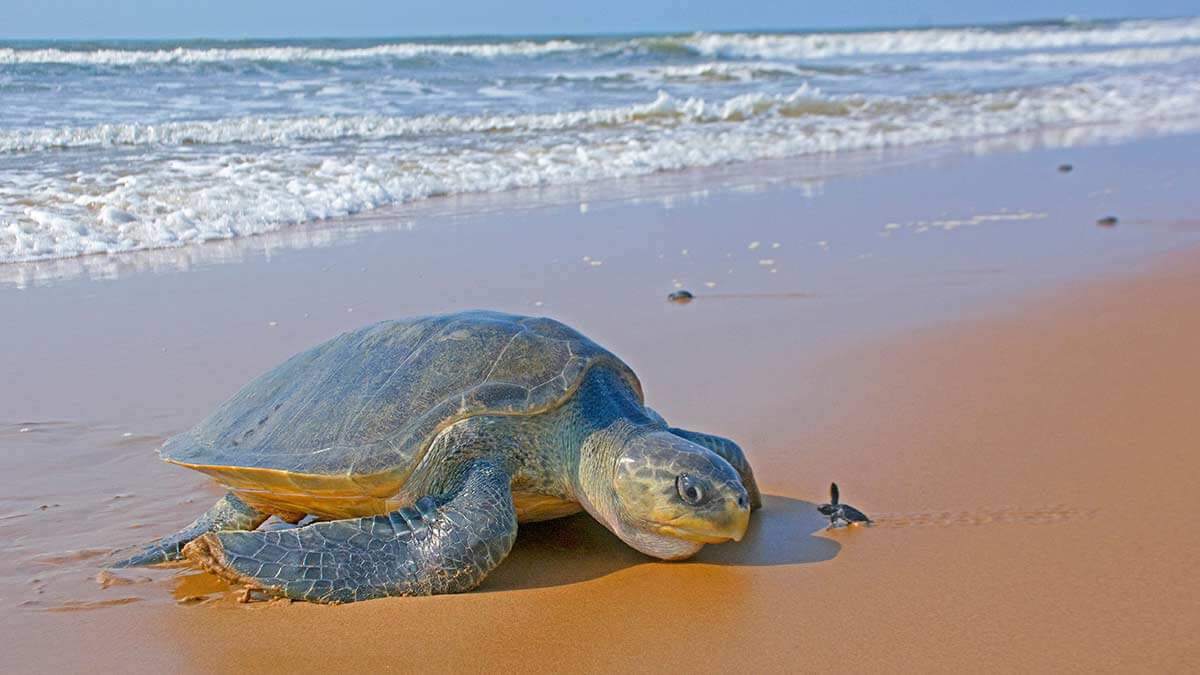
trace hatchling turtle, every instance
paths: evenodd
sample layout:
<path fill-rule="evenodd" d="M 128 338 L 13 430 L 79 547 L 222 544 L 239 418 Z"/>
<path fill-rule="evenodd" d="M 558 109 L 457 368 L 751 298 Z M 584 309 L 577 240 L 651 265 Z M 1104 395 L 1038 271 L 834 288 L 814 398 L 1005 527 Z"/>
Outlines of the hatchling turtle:
<path fill-rule="evenodd" d="M 855 523 L 873 524 L 872 520 L 861 511 L 847 504 L 840 503 L 839 489 L 836 483 L 830 485 L 831 503 L 820 505 L 818 509 L 820 513 L 830 518 L 830 524 L 827 529 L 846 527 Z"/>
<path fill-rule="evenodd" d="M 661 559 L 687 559 L 706 544 L 740 540 L 760 499 L 750 465 L 739 446 L 726 438 L 671 427 L 645 403 L 639 379 L 624 362 L 580 333 L 552 319 L 479 311 L 380 322 L 342 335 L 295 356 L 250 383 L 192 429 L 168 439 L 158 451 L 163 460 L 206 473 L 228 488 L 227 494 L 189 526 L 112 565 L 123 568 L 186 559 L 225 578 L 271 595 L 325 603 L 460 592 L 475 588 L 508 555 L 520 524 L 586 511 L 634 549 Z M 293 523 L 317 520 L 301 527 L 256 531 L 271 514 Z"/>

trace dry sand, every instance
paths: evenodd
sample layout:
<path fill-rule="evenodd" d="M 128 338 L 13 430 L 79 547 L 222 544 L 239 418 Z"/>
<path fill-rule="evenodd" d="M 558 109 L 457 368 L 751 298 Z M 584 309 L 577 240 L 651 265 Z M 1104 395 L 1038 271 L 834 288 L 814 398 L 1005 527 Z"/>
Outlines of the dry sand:
<path fill-rule="evenodd" d="M 1179 173 L 1200 143 L 1190 138 L 1081 150 L 968 159 L 955 155 L 823 182 L 737 190 L 580 209 L 559 207 L 418 222 L 417 228 L 364 234 L 355 244 L 264 254 L 251 246 L 240 264 L 203 264 L 188 272 L 133 272 L 114 281 L 67 280 L 34 289 L 0 291 L 0 313 L 16 319 L 3 334 L 0 452 L 0 671 L 262 671 L 377 670 L 720 671 L 1195 671 L 1200 665 L 1200 594 L 1191 569 L 1200 551 L 1197 449 L 1200 437 L 1200 251 L 1194 247 L 1196 202 Z M 331 334 L 378 318 L 471 306 L 549 314 L 569 321 L 628 359 L 643 378 L 649 398 L 671 421 L 742 440 L 767 498 L 743 543 L 708 548 L 686 564 L 645 559 L 584 516 L 524 527 L 511 557 L 474 593 L 327 607 L 277 602 L 241 605 L 211 576 L 187 570 L 126 571 L 94 581 L 100 555 L 180 526 L 219 494 L 203 477 L 156 462 L 151 451 L 163 437 L 186 427 L 257 372 Z M 827 532 L 815 507 L 834 479 L 847 500 L 877 518 L 875 527 Z M 1035 214 L 947 228 L 916 224 L 1004 213 Z M 677 278 L 702 297 L 686 307 L 664 302 Z M 1122 225 L 1105 231 L 1091 223 L 1116 209 Z M 1053 172 L 1062 158 L 1078 168 L 1064 180 Z"/>

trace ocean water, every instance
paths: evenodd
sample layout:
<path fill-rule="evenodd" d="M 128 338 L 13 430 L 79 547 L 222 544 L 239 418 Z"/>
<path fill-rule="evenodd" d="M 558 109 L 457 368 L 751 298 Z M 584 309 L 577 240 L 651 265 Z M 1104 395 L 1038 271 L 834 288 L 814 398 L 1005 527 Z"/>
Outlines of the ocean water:
<path fill-rule="evenodd" d="M 879 31 L 516 38 L 126 42 L 0 42 L 0 264 L 170 247 L 245 236 L 441 195 L 569 184 L 737 162 L 936 142 L 994 138 L 1016 133 L 1099 128 L 1193 130 L 1200 127 L 1200 18 Z"/>

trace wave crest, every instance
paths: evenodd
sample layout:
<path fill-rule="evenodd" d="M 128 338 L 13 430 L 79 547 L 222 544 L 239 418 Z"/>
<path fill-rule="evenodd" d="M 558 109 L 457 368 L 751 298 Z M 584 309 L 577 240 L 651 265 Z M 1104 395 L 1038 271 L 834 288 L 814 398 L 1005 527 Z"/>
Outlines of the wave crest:
<path fill-rule="evenodd" d="M 1200 127 L 1200 83 L 1193 78 L 1163 77 L 1156 80 L 1117 77 L 1095 83 L 971 94 L 901 97 L 833 97 L 804 86 L 788 95 L 748 94 L 716 101 L 659 94 L 652 102 L 626 107 L 542 115 L 454 117 L 243 120 L 121 128 L 104 126 L 84 129 L 80 138 L 127 134 L 130 142 L 152 144 L 208 136 L 215 143 L 237 140 L 238 145 L 163 150 L 143 149 L 84 174 L 68 169 L 27 174 L 10 172 L 0 184 L 0 263 L 167 247 L 274 231 L 295 223 L 335 217 L 432 196 L 584 182 L 744 161 L 954 140 L 995 138 L 1007 134 L 1141 120 L 1185 120 L 1187 128 Z M 291 142 L 271 146 L 270 141 L 298 135 L 340 140 L 309 149 Z M 431 135 L 452 129 L 456 144 L 448 145 Z M 250 151 L 243 143 L 258 143 L 261 147 Z M 465 130 L 481 132 L 468 139 Z"/>
<path fill-rule="evenodd" d="M 928 54 L 951 54 L 1059 48 L 1104 47 L 1138 44 L 1160 44 L 1196 40 L 1200 40 L 1200 18 L 1156 21 L 1130 21 L 1103 25 L 1047 27 L 1043 26 L 1025 26 L 1008 29 L 963 28 L 886 31 L 855 33 L 773 34 L 734 34 L 700 33 L 677 40 L 677 44 L 707 56 L 796 60 L 863 55 Z"/>
<path fill-rule="evenodd" d="M 407 59 L 430 56 L 452 56 L 490 59 L 503 57 L 530 56 L 585 49 L 585 44 L 569 40 L 549 40 L 490 43 L 396 43 L 357 48 L 322 48 L 290 46 L 228 48 L 120 49 L 76 50 L 55 48 L 33 49 L 0 48 L 0 65 L 57 64 L 115 66 L 189 64 L 205 64 L 244 61 L 248 62 L 349 61 L 378 58 Z"/>
<path fill-rule="evenodd" d="M 1200 40 L 1200 19 L 1139 20 L 1097 24 L 1026 25 L 1007 27 L 973 27 L 854 32 L 774 33 L 697 33 L 690 35 L 627 38 L 531 39 L 492 42 L 420 41 L 386 43 L 362 47 L 304 46 L 259 46 L 154 48 L 144 47 L 85 49 L 0 47 L 0 65 L 31 65 L 44 64 L 108 66 L 203 64 L 234 62 L 338 62 L 371 59 L 410 59 L 422 57 L 463 57 L 485 59 L 540 56 L 585 51 L 606 55 L 628 52 L 651 53 L 668 58 L 695 56 L 797 60 L 863 55 L 938 54 L 1133 45 L 1151 45 Z"/>

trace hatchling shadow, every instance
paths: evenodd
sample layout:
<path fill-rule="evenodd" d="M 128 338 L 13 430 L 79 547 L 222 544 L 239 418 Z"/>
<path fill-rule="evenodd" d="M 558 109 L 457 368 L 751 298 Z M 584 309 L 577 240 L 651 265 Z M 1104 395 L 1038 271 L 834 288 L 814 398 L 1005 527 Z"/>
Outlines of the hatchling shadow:
<path fill-rule="evenodd" d="M 489 592 L 562 586 L 600 578 L 626 568 L 659 562 L 631 548 L 585 513 L 561 519 L 522 525 L 512 552 L 496 570 L 491 573 L 477 592 Z M 741 566 L 764 566 L 797 565 L 830 560 L 839 552 L 841 545 L 831 539 L 815 536 L 824 530 L 829 520 L 819 514 L 814 503 L 782 496 L 764 495 L 764 507 L 754 513 L 748 530 L 742 542 L 708 546 L 687 562 L 670 564 L 699 564 Z"/>

